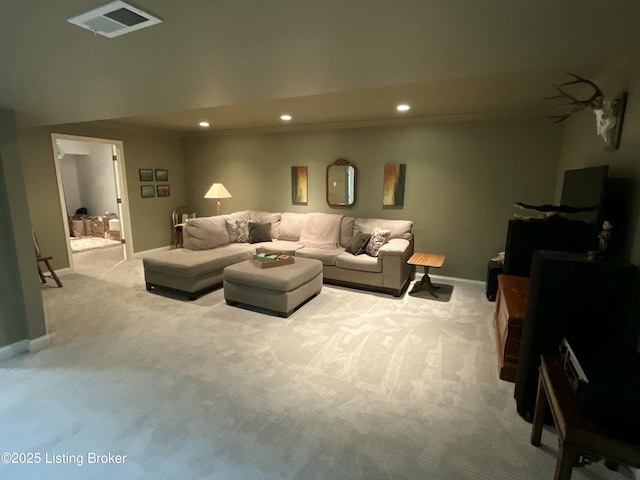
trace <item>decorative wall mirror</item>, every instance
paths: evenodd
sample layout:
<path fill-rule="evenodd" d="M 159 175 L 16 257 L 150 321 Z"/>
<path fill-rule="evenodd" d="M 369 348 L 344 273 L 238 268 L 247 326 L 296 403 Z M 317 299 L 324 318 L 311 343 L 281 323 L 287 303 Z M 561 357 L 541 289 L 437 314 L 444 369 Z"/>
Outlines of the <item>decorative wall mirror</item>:
<path fill-rule="evenodd" d="M 350 207 L 354 205 L 356 201 L 357 185 L 357 169 L 355 165 L 343 159 L 338 159 L 327 167 L 326 176 L 326 197 L 328 205 L 332 207 Z"/>

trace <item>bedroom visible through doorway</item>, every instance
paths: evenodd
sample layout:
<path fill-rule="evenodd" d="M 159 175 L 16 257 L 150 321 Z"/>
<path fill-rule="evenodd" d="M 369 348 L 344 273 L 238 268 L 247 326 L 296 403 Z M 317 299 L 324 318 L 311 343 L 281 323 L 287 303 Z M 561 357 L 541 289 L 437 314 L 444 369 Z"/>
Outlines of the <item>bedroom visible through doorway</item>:
<path fill-rule="evenodd" d="M 126 191 L 126 183 L 122 142 L 103 139 L 53 134 L 52 139 L 60 197 L 61 211 L 64 221 L 70 270 L 75 271 L 74 264 L 78 261 L 77 255 L 83 255 L 85 263 L 90 252 L 107 248 L 113 251 L 108 256 L 118 262 L 133 256 L 130 246 L 130 221 Z"/>

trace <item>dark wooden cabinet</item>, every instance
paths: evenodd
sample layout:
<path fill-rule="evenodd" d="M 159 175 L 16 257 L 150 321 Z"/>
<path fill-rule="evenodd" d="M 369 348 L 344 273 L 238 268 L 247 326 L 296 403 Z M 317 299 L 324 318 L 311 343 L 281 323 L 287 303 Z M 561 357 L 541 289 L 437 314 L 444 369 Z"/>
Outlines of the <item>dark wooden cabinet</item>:
<path fill-rule="evenodd" d="M 499 377 L 503 380 L 515 382 L 517 377 L 518 359 L 525 315 L 529 283 L 529 278 L 506 275 L 498 275 L 498 290 L 494 315 L 494 324 L 496 332 L 496 336 L 499 371 Z"/>

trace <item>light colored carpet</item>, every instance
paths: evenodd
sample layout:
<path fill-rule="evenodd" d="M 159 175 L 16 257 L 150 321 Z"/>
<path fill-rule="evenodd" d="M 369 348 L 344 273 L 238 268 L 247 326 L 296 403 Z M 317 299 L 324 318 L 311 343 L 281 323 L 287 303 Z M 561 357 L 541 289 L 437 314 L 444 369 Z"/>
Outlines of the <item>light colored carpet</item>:
<path fill-rule="evenodd" d="M 103 238 L 101 237 L 87 236 L 85 237 L 72 237 L 70 240 L 71 248 L 72 252 L 80 252 L 97 249 L 116 246 L 121 245 L 120 241 Z"/>
<path fill-rule="evenodd" d="M 54 346 L 33 355 L 25 355 L 0 363 L 0 451 L 42 453 L 44 462 L 36 465 L 0 465 L 1 479 L 299 479 L 420 479 L 553 479 L 558 443 L 553 429 L 545 426 L 542 448 L 529 445 L 530 426 L 516 414 L 512 384 L 498 380 L 492 321 L 493 304 L 484 299 L 483 285 L 447 280 L 454 288 L 447 303 L 404 294 L 403 298 L 326 286 L 320 295 L 286 319 L 225 305 L 222 289 L 189 303 L 145 292 L 140 260 L 121 261 L 112 249 L 84 253 L 76 264 L 76 274 L 64 276 L 64 287 L 42 289 L 50 332 L 54 334 Z M 600 464 L 574 470 L 573 479 L 630 479 L 628 469 L 612 472 Z M 127 455 L 124 464 L 106 465 L 87 464 L 88 453 Z M 77 454 L 84 464 L 45 464 L 44 454 Z M 109 255 L 113 255 L 112 268 L 104 269 Z"/>

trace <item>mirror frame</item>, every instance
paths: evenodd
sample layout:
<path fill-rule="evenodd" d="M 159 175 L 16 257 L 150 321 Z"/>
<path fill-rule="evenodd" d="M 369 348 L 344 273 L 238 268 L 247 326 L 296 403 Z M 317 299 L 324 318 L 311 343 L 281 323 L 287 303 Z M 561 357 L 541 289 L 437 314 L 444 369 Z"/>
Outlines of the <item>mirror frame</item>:
<path fill-rule="evenodd" d="M 326 201 L 329 206 L 333 208 L 351 208 L 356 204 L 357 200 L 358 170 L 356 165 L 344 159 L 337 159 L 336 161 L 328 165 L 326 169 L 326 179 L 325 183 L 326 189 Z M 352 204 L 342 203 L 331 203 L 329 199 L 329 172 L 331 167 L 352 167 L 354 171 L 354 186 L 353 190 L 354 196 Z"/>

